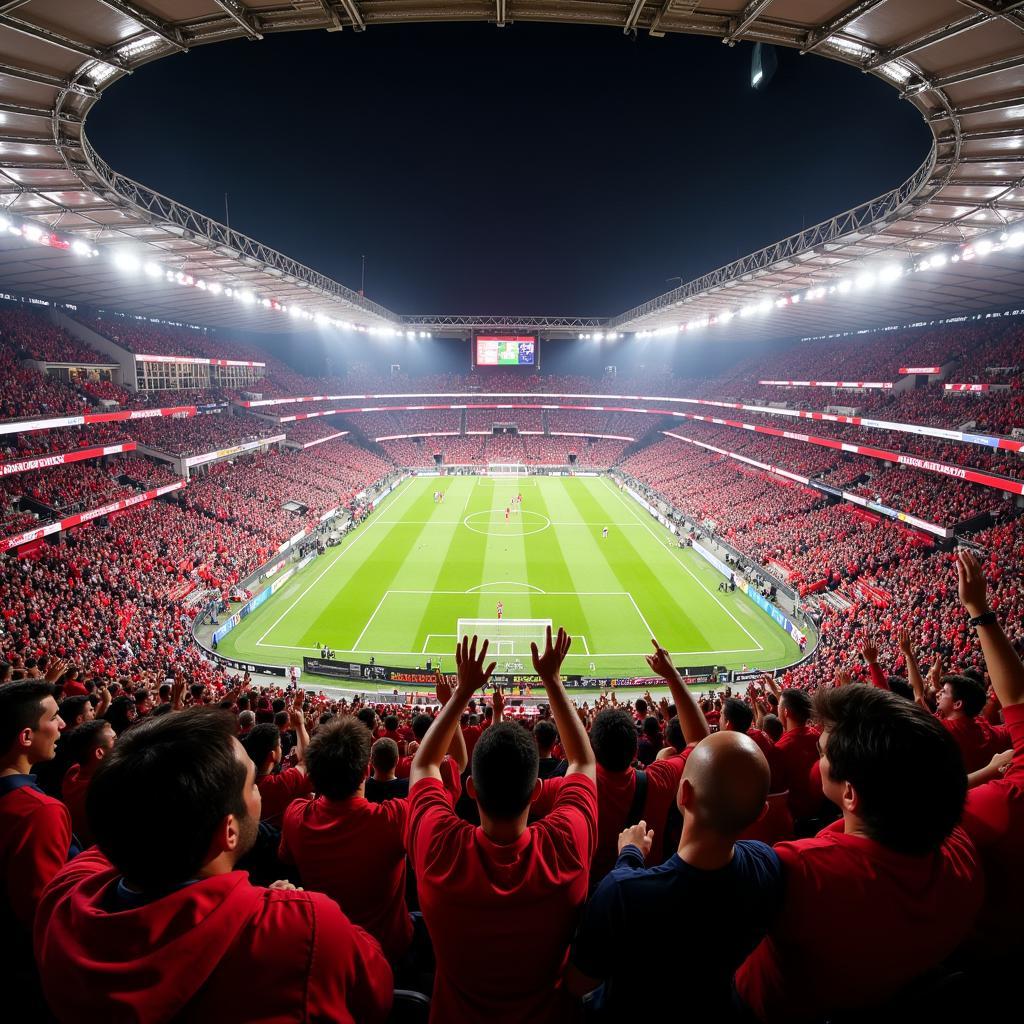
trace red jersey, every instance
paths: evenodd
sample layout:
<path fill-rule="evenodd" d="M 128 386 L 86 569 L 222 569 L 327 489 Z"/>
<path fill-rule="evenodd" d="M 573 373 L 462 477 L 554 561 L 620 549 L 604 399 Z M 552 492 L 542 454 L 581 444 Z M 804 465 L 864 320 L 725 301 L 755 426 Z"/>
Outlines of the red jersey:
<path fill-rule="evenodd" d="M 298 868 L 303 887 L 327 894 L 336 901 L 349 918 L 377 938 L 390 962 L 396 963 L 406 951 L 412 938 L 412 925 L 405 899 L 405 831 L 408 819 L 408 801 L 399 798 L 373 804 L 360 795 L 334 801 L 321 796 L 296 799 L 285 811 L 280 848 L 281 860 Z"/>
<path fill-rule="evenodd" d="M 61 796 L 70 813 L 73 832 L 83 847 L 91 845 L 94 841 L 88 821 L 85 808 L 87 795 L 91 777 L 81 777 L 81 765 L 75 764 L 70 766 L 62 781 Z"/>
<path fill-rule="evenodd" d="M 469 758 L 471 758 L 474 749 L 483 731 L 481 725 L 468 725 L 462 729 L 466 745 Z"/>
<path fill-rule="evenodd" d="M 768 735 L 760 729 L 752 728 L 746 733 L 759 747 L 767 760 L 770 771 L 770 780 L 769 793 L 780 793 L 788 789 L 788 784 L 784 754 L 780 753 L 776 746 Z"/>
<path fill-rule="evenodd" d="M 572 1019 L 572 1004 L 558 985 L 587 890 L 588 872 L 596 840 L 597 794 L 594 782 L 577 773 L 565 779 L 551 811 L 542 821 L 531 824 L 513 844 L 499 844 L 454 814 L 443 786 L 435 779 L 422 779 L 411 788 L 408 848 L 416 874 L 423 915 L 433 942 L 437 963 L 430 1019 L 435 1024 L 460 1021 L 521 1022 L 560 1024 Z"/>
<path fill-rule="evenodd" d="M 846 835 L 839 820 L 813 838 L 777 844 L 774 848 L 783 865 L 786 890 L 782 911 L 773 928 L 736 973 L 735 982 L 741 998 L 763 1022 L 819 1020 L 831 1011 L 846 1011 L 881 1003 L 947 956 L 969 935 L 983 899 L 984 885 L 978 853 L 966 833 L 957 827 L 937 852 L 923 856 L 898 853 L 860 835 Z"/>
<path fill-rule="evenodd" d="M 75 858 L 58 875 L 44 893 L 35 934 L 36 953 L 46 998 L 60 1020 L 103 1020 L 115 1024 L 179 1020 L 243 1020 L 250 1024 L 304 1020 L 354 1024 L 384 1021 L 392 1003 L 392 972 L 375 939 L 351 923 L 333 900 L 321 893 L 271 890 L 251 885 L 245 872 L 237 871 L 189 883 L 160 898 L 126 904 L 118 900 L 119 873 L 95 847 Z"/>
<path fill-rule="evenodd" d="M 1021 872 L 1021 852 L 1024 848 L 1024 703 L 1003 707 L 1003 718 L 1013 743 L 1014 759 L 1003 776 L 968 791 L 962 824 L 977 846 L 985 869 L 987 897 L 980 924 L 983 935 L 1001 949 L 1019 940 L 1019 908 L 1024 906 L 1024 876 Z"/>
<path fill-rule="evenodd" d="M 964 761 L 965 771 L 969 774 L 986 766 L 994 755 L 1010 747 L 1010 737 L 1005 727 L 999 726 L 994 727 L 982 718 L 955 717 L 938 719 L 952 735 L 960 748 Z"/>
<path fill-rule="evenodd" d="M 786 731 L 774 745 L 781 759 L 789 791 L 790 808 L 795 819 L 810 817 L 817 812 L 823 800 L 819 776 L 815 784 L 812 768 L 819 760 L 817 745 L 821 733 L 817 728 L 805 725 Z"/>
<path fill-rule="evenodd" d="M 257 779 L 257 787 L 261 793 L 262 803 L 261 820 L 277 827 L 281 826 L 284 812 L 293 799 L 312 793 L 311 783 L 305 771 L 293 766 L 278 773 L 268 774 Z"/>
<path fill-rule="evenodd" d="M 451 795 L 453 806 L 460 798 L 462 794 L 462 783 L 457 764 L 450 755 L 445 755 L 440 766 L 441 779 L 446 789 Z M 407 756 L 400 759 L 395 769 L 397 778 L 409 778 L 413 756 Z"/>
<path fill-rule="evenodd" d="M 45 794 L 32 784 L 22 785 L 0 796 L 0 875 L 3 887 L 0 903 L 0 935 L 23 934 L 27 942 L 43 890 L 68 859 L 72 835 L 70 813 L 63 803 Z M 19 781 L 35 777 L 8 776 Z"/>
<path fill-rule="evenodd" d="M 618 855 L 617 846 L 619 834 L 626 825 L 634 798 L 636 785 L 636 771 L 631 767 L 622 772 L 613 772 L 597 765 L 598 816 L 598 836 L 590 874 L 591 884 L 596 885 L 613 867 Z M 646 768 L 647 791 L 641 816 L 655 832 L 655 842 L 648 863 L 661 863 L 665 825 L 676 795 L 686 760 L 692 748 L 688 747 L 680 754 L 653 763 Z M 543 780 L 541 793 L 531 809 L 531 819 L 542 818 L 553 807 L 561 787 L 566 781 L 562 776 Z"/>

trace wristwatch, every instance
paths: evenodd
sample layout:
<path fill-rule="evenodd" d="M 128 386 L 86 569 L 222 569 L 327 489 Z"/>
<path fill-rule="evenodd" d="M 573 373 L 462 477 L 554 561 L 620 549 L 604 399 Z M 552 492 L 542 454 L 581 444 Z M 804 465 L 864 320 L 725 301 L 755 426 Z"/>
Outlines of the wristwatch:
<path fill-rule="evenodd" d="M 993 624 L 998 620 L 995 612 L 991 610 L 969 619 L 969 625 L 975 627 Z"/>

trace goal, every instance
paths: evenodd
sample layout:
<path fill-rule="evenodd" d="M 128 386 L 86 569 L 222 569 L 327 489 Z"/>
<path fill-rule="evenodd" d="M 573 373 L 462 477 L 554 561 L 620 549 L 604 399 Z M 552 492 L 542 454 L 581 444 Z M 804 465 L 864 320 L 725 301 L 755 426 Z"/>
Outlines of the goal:
<path fill-rule="evenodd" d="M 461 642 L 461 637 L 477 635 L 481 642 L 486 638 L 489 642 L 488 657 L 503 658 L 528 657 L 531 652 L 531 642 L 537 643 L 539 648 L 543 648 L 546 638 L 546 631 L 551 625 L 551 619 L 491 619 L 459 618 L 457 629 L 457 641 Z"/>
<path fill-rule="evenodd" d="M 522 477 L 528 475 L 528 469 L 524 464 L 518 463 L 488 463 L 487 470 L 487 475 L 494 477 Z"/>

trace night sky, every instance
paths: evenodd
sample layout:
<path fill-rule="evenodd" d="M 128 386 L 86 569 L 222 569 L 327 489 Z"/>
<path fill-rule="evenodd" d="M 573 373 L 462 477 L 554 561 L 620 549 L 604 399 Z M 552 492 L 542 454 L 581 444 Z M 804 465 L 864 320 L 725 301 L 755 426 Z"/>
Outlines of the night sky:
<path fill-rule="evenodd" d="M 98 151 L 117 169 L 220 220 L 228 191 L 231 225 L 356 289 L 362 253 L 367 255 L 366 295 L 400 313 L 614 314 L 668 289 L 673 275 L 689 279 L 897 185 L 914 170 L 927 153 L 930 137 L 917 111 L 881 81 L 829 60 L 780 50 L 778 75 L 762 93 L 750 89 L 751 47 L 689 37 L 629 40 L 615 29 L 519 24 L 498 29 L 492 25 L 371 26 L 364 34 L 293 33 L 207 46 L 150 64 L 111 88 L 89 117 L 87 131 Z"/>

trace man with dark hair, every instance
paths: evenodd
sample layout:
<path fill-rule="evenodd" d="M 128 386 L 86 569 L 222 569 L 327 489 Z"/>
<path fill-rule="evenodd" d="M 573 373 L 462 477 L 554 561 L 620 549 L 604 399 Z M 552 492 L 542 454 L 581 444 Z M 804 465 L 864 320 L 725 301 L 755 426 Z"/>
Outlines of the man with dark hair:
<path fill-rule="evenodd" d="M 655 832 L 655 840 L 649 855 L 651 864 L 662 862 L 669 851 L 665 850 L 666 827 L 690 748 L 686 745 L 678 755 L 656 760 L 643 771 L 632 767 L 639 746 L 633 715 L 627 709 L 612 707 L 598 712 L 591 727 L 590 742 L 597 761 L 598 815 L 598 841 L 592 863 L 590 881 L 594 888 L 616 863 L 618 837 L 623 828 L 644 819 Z M 656 654 L 647 657 L 649 666 L 667 682 L 680 716 L 683 733 L 688 743 L 696 743 L 710 733 L 707 722 L 676 669 L 669 654 L 652 639 Z M 545 781 L 533 809 L 534 818 L 547 813 L 562 780 L 556 777 Z"/>
<path fill-rule="evenodd" d="M 278 829 L 281 825 L 284 812 L 293 799 L 310 794 L 311 786 L 306 773 L 305 756 L 309 740 L 302 711 L 303 692 L 297 690 L 293 705 L 289 710 L 289 721 L 295 730 L 297 763 L 294 767 L 281 768 L 282 754 L 281 735 L 276 725 L 265 723 L 254 726 L 244 738 L 243 746 L 256 765 L 258 786 L 262 800 L 262 820 Z"/>
<path fill-rule="evenodd" d="M 533 729 L 533 736 L 538 749 L 538 777 L 543 780 L 549 778 L 558 773 L 560 760 L 553 756 L 554 747 L 558 739 L 558 734 L 554 723 L 546 719 L 541 719 L 536 722 Z"/>
<path fill-rule="evenodd" d="M 449 748 L 440 766 L 441 780 L 450 794 L 453 805 L 458 802 L 462 794 L 462 784 L 461 777 L 468 764 L 468 754 L 462 730 L 458 729 L 452 737 Z M 434 725 L 435 719 L 427 714 L 418 714 L 413 718 L 412 729 L 417 745 L 421 744 L 429 729 Z M 414 758 L 411 754 L 400 758 L 396 770 L 396 776 L 400 779 L 409 779 Z M 439 669 L 436 677 L 441 678 Z"/>
<path fill-rule="evenodd" d="M 764 732 L 773 743 L 777 744 L 784 734 L 785 729 L 781 721 L 778 716 L 772 713 L 768 713 L 763 716 L 761 724 Z"/>
<path fill-rule="evenodd" d="M 410 945 L 414 929 L 405 900 L 406 863 L 404 837 L 408 819 L 408 802 L 401 799 L 372 804 L 364 796 L 372 737 L 360 721 L 341 717 L 316 732 L 307 749 L 307 768 L 316 796 L 297 799 L 285 811 L 279 854 L 283 862 L 297 866 L 303 886 L 332 896 L 355 924 L 362 926 L 379 941 L 391 964 L 397 964 Z"/>
<path fill-rule="evenodd" d="M 62 724 L 51 684 L 36 680 L 7 683 L 0 686 L 0 879 L 0 956 L 4 965 L 4 976 L 12 982 L 4 987 L 19 1012 L 38 1011 L 38 986 L 31 956 L 31 931 L 43 890 L 68 859 L 72 840 L 71 818 L 66 807 L 37 788 L 31 768 L 54 758 Z"/>
<path fill-rule="evenodd" d="M 364 794 L 367 800 L 377 803 L 387 800 L 404 798 L 408 796 L 409 782 L 408 778 L 400 779 L 396 777 L 396 769 L 399 759 L 398 745 L 392 740 L 385 737 L 374 742 L 370 752 L 371 776 L 365 781 Z"/>
<path fill-rule="evenodd" d="M 743 701 L 735 697 L 729 697 L 724 702 L 721 710 L 719 727 L 721 731 L 733 731 L 747 735 L 755 742 L 765 757 L 771 773 L 769 793 L 782 793 L 787 787 L 783 758 L 769 737 L 762 731 L 753 727 L 754 713 L 751 707 Z"/>
<path fill-rule="evenodd" d="M 967 783 L 956 743 L 929 713 L 891 693 L 859 684 L 818 691 L 814 707 L 822 729 L 820 769 L 825 795 L 842 812 L 842 818 L 809 839 L 778 843 L 775 848 L 785 870 L 786 892 L 782 910 L 770 932 L 735 975 L 741 1000 L 763 1021 L 809 1021 L 879 1005 L 948 956 L 970 933 L 982 900 L 984 886 L 977 851 L 958 825 Z"/>
<path fill-rule="evenodd" d="M 74 834 L 83 846 L 89 846 L 95 841 L 87 818 L 86 807 L 88 788 L 100 764 L 113 748 L 116 736 L 109 723 L 101 719 L 94 719 L 65 732 L 61 740 L 69 765 L 61 784 L 61 796 L 70 812 Z"/>
<path fill-rule="evenodd" d="M 1004 727 L 991 725 L 980 716 L 986 702 L 986 687 L 972 676 L 952 674 L 942 677 L 942 687 L 937 696 L 937 714 L 955 739 L 963 757 L 965 771 L 969 774 L 986 766 L 993 756 L 1009 748 L 1011 744 L 1008 730 Z"/>
<path fill-rule="evenodd" d="M 811 724 L 812 700 L 805 690 L 791 688 L 782 690 L 779 699 L 779 715 L 784 731 L 782 737 L 774 743 L 780 757 L 789 794 L 790 810 L 795 822 L 811 818 L 820 811 L 822 803 L 821 786 L 812 770 L 819 757 L 818 750 L 819 730 Z"/>
<path fill-rule="evenodd" d="M 755 743 L 742 733 L 724 731 L 701 740 L 687 759 L 677 799 L 684 820 L 677 852 L 658 867 L 645 868 L 645 857 L 654 838 L 643 821 L 623 831 L 618 840 L 619 856 L 614 870 L 603 880 L 585 909 L 571 958 L 569 985 L 579 996 L 605 984 L 593 1002 L 611 1021 L 627 1020 L 634 1014 L 637 995 L 652 978 L 672 978 L 674 987 L 685 992 L 686 1017 L 706 1022 L 730 1017 L 730 990 L 733 973 L 763 936 L 782 903 L 781 864 L 769 846 L 756 841 L 736 841 L 765 812 L 770 776 L 767 762 Z M 658 921 L 687 920 L 698 922 L 708 941 L 701 956 L 687 961 L 672 942 L 622 943 L 622 936 L 647 936 Z"/>
<path fill-rule="evenodd" d="M 440 777 L 440 765 L 469 700 L 488 681 L 495 665 L 484 666 L 488 643 L 464 638 L 456 649 L 457 687 L 417 750 L 411 772 L 408 848 L 416 873 L 423 915 L 434 945 L 437 963 L 430 1019 L 434 1023 L 475 1020 L 560 1021 L 567 1007 L 559 982 L 578 914 L 586 896 L 588 871 L 596 837 L 595 760 L 581 722 L 566 695 L 559 673 L 571 640 L 561 628 L 553 640 L 549 626 L 544 652 L 532 645 L 533 665 L 545 688 L 569 765 L 552 811 L 544 820 L 527 825 L 530 801 L 538 789 L 538 748 L 529 733 L 516 722 L 501 722 L 498 712 L 476 744 L 467 792 L 477 803 L 481 824 L 477 829 L 456 816 Z"/>
<path fill-rule="evenodd" d="M 376 731 L 379 719 L 375 710 L 370 707 L 362 707 L 356 713 L 355 717 L 364 724 L 364 725 L 372 734 Z"/>
<path fill-rule="evenodd" d="M 254 886 L 236 866 L 255 841 L 260 818 L 260 795 L 252 762 L 235 737 L 232 715 L 215 709 L 195 708 L 146 721 L 122 736 L 98 770 L 89 791 L 88 810 L 98 844 L 67 866 L 46 890 L 37 920 L 35 946 L 46 996 L 58 1020 L 283 1020 L 382 1021 L 390 1010 L 393 977 L 376 941 L 350 922 L 332 899 L 279 882 L 267 889 Z"/>
<path fill-rule="evenodd" d="M 86 722 L 92 721 L 97 717 L 94 706 L 88 696 L 81 695 L 63 698 L 59 706 L 58 712 L 67 729 L 72 729 Z"/>
<path fill-rule="evenodd" d="M 389 714 L 384 717 L 383 724 L 384 731 L 381 737 L 390 739 L 395 742 L 399 749 L 400 755 L 404 756 L 406 743 L 399 729 L 399 719 L 397 715 Z"/>

